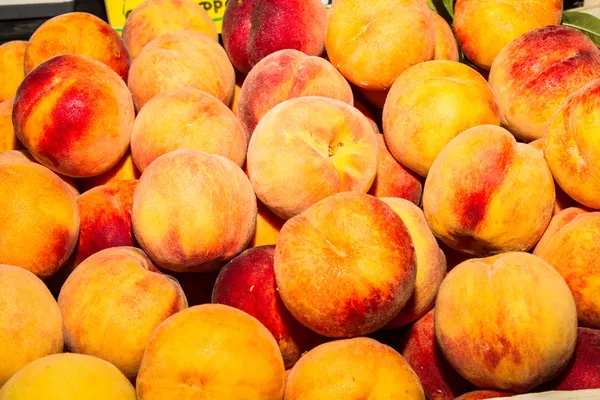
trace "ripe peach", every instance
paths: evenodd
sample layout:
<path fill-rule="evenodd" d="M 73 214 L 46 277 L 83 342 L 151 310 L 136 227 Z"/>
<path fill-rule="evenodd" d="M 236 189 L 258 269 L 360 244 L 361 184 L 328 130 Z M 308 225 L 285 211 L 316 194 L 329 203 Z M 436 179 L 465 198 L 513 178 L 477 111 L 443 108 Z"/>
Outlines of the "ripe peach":
<path fill-rule="evenodd" d="M 528 251 L 540 238 L 551 220 L 555 200 L 554 183 L 550 170 L 539 151 L 528 145 L 517 142 L 509 132 L 498 126 L 485 125 L 469 129 L 452 140 L 442 151 L 434 162 L 425 183 L 423 198 L 424 213 L 430 227 L 438 238 L 454 249 L 472 255 L 482 256 L 511 251 Z"/>
<path fill-rule="evenodd" d="M 423 177 L 427 176 L 433 162 L 447 144 L 455 137 L 469 128 L 481 125 L 500 125 L 500 118 L 496 101 L 490 87 L 479 73 L 466 65 L 452 61 L 431 61 L 419 64 L 407 70 L 396 80 L 387 97 L 383 111 L 383 129 L 386 142 L 391 152 L 398 161 Z"/>
<path fill-rule="evenodd" d="M 132 385 L 122 373 L 113 365 L 108 362 L 92 356 L 68 353 L 50 355 L 32 362 L 23 368 L 6 383 L 0 391 L 0 400 L 36 400 L 40 399 L 49 400 L 77 399 L 96 400 L 136 400 L 135 391 Z"/>
<path fill-rule="evenodd" d="M 377 149 L 376 134 L 364 115 L 354 107 L 340 101 L 323 97 L 309 96 L 288 100 L 271 109 L 262 119 L 255 129 L 249 144 L 247 159 L 248 174 L 258 198 L 278 216 L 288 219 L 300 213 L 320 200 L 339 192 L 350 191 L 366 193 L 372 185 L 377 169 Z"/>
<path fill-rule="evenodd" d="M 83 192 L 84 192 L 98 186 L 120 181 L 138 179 L 141 174 L 135 165 L 130 151 L 128 150 L 115 166 L 102 174 L 81 179 L 78 182 Z"/>
<path fill-rule="evenodd" d="M 25 78 L 16 95 L 13 112 L 13 120 L 16 135 L 39 163 L 57 172 L 72 177 L 93 176 L 105 172 L 116 164 L 127 149 L 134 120 L 134 110 L 130 94 L 123 80 L 107 66 L 87 57 L 75 55 L 56 56 L 39 66 Z M 44 97 L 39 93 L 47 93 Z"/>
<path fill-rule="evenodd" d="M 266 245 L 275 245 L 280 231 L 285 222 L 285 220 L 279 217 L 272 212 L 261 202 L 257 200 L 257 218 L 255 231 L 248 247 L 256 247 Z"/>
<path fill-rule="evenodd" d="M 138 400 L 166 400 L 188 398 L 222 399 L 235 400 L 281 400 L 284 392 L 285 374 L 283 360 L 277 343 L 269 331 L 257 320 L 244 312 L 228 306 L 211 304 L 192 307 L 178 313 L 163 322 L 154 332 L 146 349 L 137 381 Z"/>
<path fill-rule="evenodd" d="M 438 60 L 459 61 L 459 57 L 457 41 L 451 28 L 444 18 L 437 13 L 432 11 L 436 42 L 433 60 Z"/>
<path fill-rule="evenodd" d="M 63 323 L 59 307 L 44 283 L 32 273 L 22 268 L 8 265 L 0 265 L 0 327 L 0 344 L 0 389 L 7 380 L 28 363 L 48 355 L 63 352 Z"/>
<path fill-rule="evenodd" d="M 292 49 L 300 51 L 310 56 L 319 56 L 323 51 L 326 23 L 326 9 L 320 0 L 289 1 L 285 0 L 244 0 L 246 1 L 228 1 L 223 18 L 222 34 L 224 47 L 233 65 L 242 73 L 247 74 L 257 63 L 270 54 L 283 49 Z"/>
<path fill-rule="evenodd" d="M 144 46 L 161 35 L 182 30 L 199 31 L 217 42 L 218 36 L 214 22 L 202 6 L 191 0 L 146 0 L 133 9 L 126 19 L 122 33 L 124 42 L 128 49 L 132 59 L 138 56 Z"/>
<path fill-rule="evenodd" d="M 128 85 L 138 112 L 151 99 L 160 93 L 170 89 L 190 87 L 202 90 L 213 95 L 228 106 L 233 98 L 235 83 L 235 72 L 222 47 L 214 40 L 199 32 L 183 30 L 165 34 L 158 37 L 146 45 L 132 63 L 129 74 Z"/>
<path fill-rule="evenodd" d="M 178 150 L 159 157 L 147 168 L 140 179 L 134 195 L 132 217 L 135 236 L 140 245 L 159 266 L 172 271 L 202 272 L 220 267 L 220 262 L 227 262 L 246 248 L 254 231 L 257 211 L 256 199 L 249 181 L 241 169 L 228 158 L 195 150 Z"/>
<path fill-rule="evenodd" d="M 258 122 L 268 111 L 281 102 L 294 98 L 306 96 L 322 96 L 336 99 L 352 105 L 354 100 L 351 87 L 341 74 L 327 61 L 320 57 L 308 56 L 298 50 L 286 49 L 270 54 L 259 62 L 248 74 L 241 89 L 238 108 L 238 116 L 250 137 Z"/>
<path fill-rule="evenodd" d="M 477 390 L 472 392 L 467 393 L 456 398 L 456 400 L 476 400 L 491 399 L 515 396 L 515 393 L 507 392 L 503 391 L 489 390 Z"/>
<path fill-rule="evenodd" d="M 389 90 L 377 91 L 379 90 L 370 90 L 359 88 L 360 93 L 366 98 L 368 102 L 374 106 L 379 109 L 383 109 Z"/>
<path fill-rule="evenodd" d="M 200 150 L 212 154 L 217 154 L 228 158 L 241 167 L 245 160 L 248 140 L 242 125 L 230 109 L 215 97 L 198 89 L 189 88 L 172 89 L 159 94 L 148 102 L 137 115 L 133 128 L 131 138 L 131 152 L 136 166 L 142 172 L 158 157 L 169 152 L 180 149 Z"/>
<path fill-rule="evenodd" d="M 350 399 L 392 399 L 425 400 L 423 389 L 417 376 L 400 354 L 390 347 L 369 338 L 354 338 L 322 344 L 304 355 L 289 373 L 285 393 L 285 400 L 327 400 Z"/>
<path fill-rule="evenodd" d="M 519 139 L 530 141 L 543 137 L 550 119 L 567 96 L 592 80 L 600 77 L 600 49 L 586 36 L 578 30 L 564 26 L 549 26 L 522 35 L 505 46 L 494 61 L 489 76 L 489 82 L 496 96 L 502 118 L 502 123 Z"/>
<path fill-rule="evenodd" d="M 555 269 L 543 260 L 528 253 L 509 252 L 497 256 L 466 261 L 452 270 L 440 286 L 435 309 L 435 325 L 436 337 L 447 360 L 461 375 L 480 388 L 525 392 L 555 377 L 567 366 L 575 348 L 577 332 L 577 315 L 574 300 L 565 282 Z"/>
<path fill-rule="evenodd" d="M 362 335 L 378 330 L 391 321 L 409 300 L 415 287 L 416 271 L 416 257 L 409 231 L 398 214 L 381 200 L 365 194 L 346 192 L 331 196 L 319 202 L 301 214 L 287 221 L 280 232 L 275 253 L 275 275 L 280 296 L 292 315 L 307 327 L 323 335 L 331 337 L 348 337 Z"/>
<path fill-rule="evenodd" d="M 120 36 L 109 24 L 92 14 L 80 12 L 73 12 L 56 16 L 43 23 L 33 34 L 30 39 L 25 54 L 24 61 L 25 75 L 29 74 L 37 66 L 54 57 L 69 54 L 89 57 L 109 67 L 124 80 L 126 80 L 130 64 L 129 54 Z"/>
<path fill-rule="evenodd" d="M 466 57 L 477 66 L 489 70 L 493 62 L 503 48 L 513 40 L 530 31 L 550 25 L 557 25 L 561 23 L 563 0 L 530 0 L 526 1 L 514 0 L 457 0 L 454 9 L 454 27 L 458 41 Z"/>
<path fill-rule="evenodd" d="M 291 315 L 282 302 L 277 290 L 274 273 L 274 259 L 275 245 L 270 245 L 253 248 L 245 251 L 228 263 L 221 271 L 213 289 L 212 302 L 231 306 L 241 310 L 251 315 L 260 321 L 273 335 L 277 341 L 283 357 L 285 367 L 290 368 L 295 364 L 302 354 L 323 342 L 324 338 L 302 325 Z"/>
<path fill-rule="evenodd" d="M 66 262 L 75 247 L 79 233 L 80 221 L 75 196 L 69 188 L 56 174 L 39 164 L 10 159 L 0 162 L 0 224 L 0 264 L 8 264 L 18 266 L 26 269 L 43 279 L 49 278 Z"/>
<path fill-rule="evenodd" d="M 24 70 L 23 66 L 24 60 L 24 56 L 27 45 L 27 41 L 10 41 L 0 45 L 0 71 L 3 71 L 0 75 L 0 102 L 3 102 L 14 97 L 18 87 L 24 77 Z"/>
<path fill-rule="evenodd" d="M 14 132 L 12 118 L 12 114 L 14 99 L 11 99 L 0 102 L 0 153 L 22 148 L 23 147 Z"/>

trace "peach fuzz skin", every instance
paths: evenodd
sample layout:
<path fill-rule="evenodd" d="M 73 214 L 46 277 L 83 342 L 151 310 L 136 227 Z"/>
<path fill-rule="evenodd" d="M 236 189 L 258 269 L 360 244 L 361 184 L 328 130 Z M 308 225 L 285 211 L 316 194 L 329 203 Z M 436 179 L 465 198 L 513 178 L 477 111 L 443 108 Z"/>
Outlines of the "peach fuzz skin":
<path fill-rule="evenodd" d="M 26 77 L 17 92 L 13 112 L 13 122 L 16 135 L 37 161 L 58 173 L 73 177 L 85 177 L 101 174 L 115 165 L 127 150 L 134 120 L 134 109 L 130 93 L 122 79 L 113 71 L 103 64 L 87 57 L 75 55 L 65 55 L 55 57 L 39 66 Z"/>
<path fill-rule="evenodd" d="M 263 204 L 259 201 L 257 201 L 257 214 L 256 227 L 248 248 L 268 245 L 275 245 L 280 231 L 286 221 L 276 215 Z"/>
<path fill-rule="evenodd" d="M 276 341 L 266 327 L 253 317 L 235 308 L 223 305 L 208 304 L 189 308 L 174 315 L 162 323 L 154 332 L 146 349 L 139 374 L 136 382 L 138 400 L 178 400 L 188 398 L 243 400 L 282 400 L 285 383 L 285 372 L 283 360 Z"/>
<path fill-rule="evenodd" d="M 526 251 L 532 248 L 541 237 L 551 219 L 555 202 L 554 181 L 543 156 L 533 147 L 516 141 L 510 133 L 501 127 L 485 125 L 467 130 L 451 141 L 435 160 L 425 183 L 423 198 L 424 213 L 429 225 L 436 237 L 454 249 L 470 255 L 482 256 L 511 251 Z"/>
<path fill-rule="evenodd" d="M 492 257 L 468 260 L 455 268 L 447 275 L 439 290 L 435 308 L 435 327 L 436 337 L 446 359 L 461 375 L 480 388 L 503 390 L 524 393 L 554 378 L 567 366 L 575 349 L 577 332 L 577 315 L 574 300 L 564 280 L 552 266 L 540 258 L 528 253 L 510 252 Z"/>
<path fill-rule="evenodd" d="M 20 41 L 10 41 L 0 45 L 0 71 L 3 71 L 0 75 L 0 102 L 3 102 L 14 97 L 18 87 L 24 78 L 24 70 L 23 66 L 25 53 L 28 43 L 25 41 Z"/>
<path fill-rule="evenodd" d="M 144 46 L 159 36 L 168 33 L 184 30 L 198 31 L 217 41 L 218 37 L 215 24 L 202 5 L 190 0 L 146 0 L 133 9 L 127 18 L 123 27 L 123 39 L 132 59 L 138 56 Z"/>
<path fill-rule="evenodd" d="M 126 81 L 130 63 L 129 53 L 119 34 L 106 22 L 91 14 L 79 12 L 73 12 L 60 15 L 50 19 L 43 24 L 34 32 L 29 41 L 24 58 L 25 75 L 29 74 L 35 67 L 52 58 L 60 55 L 71 54 L 89 57 L 106 65 Z"/>
<path fill-rule="evenodd" d="M 443 17 L 436 12 L 432 11 L 435 31 L 436 42 L 433 60 L 438 60 L 459 61 L 459 57 L 457 41 L 451 28 Z"/>
<path fill-rule="evenodd" d="M 415 287 L 416 271 L 416 255 L 410 234 L 402 220 L 394 210 L 382 201 L 370 195 L 348 192 L 331 196 L 319 202 L 301 214 L 287 221 L 279 235 L 275 252 L 275 275 L 279 293 L 285 305 L 295 318 L 314 331 L 328 337 L 352 337 L 374 332 L 389 323 L 409 300 Z"/>
<path fill-rule="evenodd" d="M 0 153 L 20 149 L 23 147 L 19 140 L 14 133 L 12 118 L 12 114 L 14 99 L 10 99 L 0 102 Z"/>
<path fill-rule="evenodd" d="M 78 180 L 78 187 L 84 192 L 98 186 L 120 181 L 138 179 L 141 174 L 135 165 L 130 151 L 127 151 L 117 164 L 103 174 Z"/>

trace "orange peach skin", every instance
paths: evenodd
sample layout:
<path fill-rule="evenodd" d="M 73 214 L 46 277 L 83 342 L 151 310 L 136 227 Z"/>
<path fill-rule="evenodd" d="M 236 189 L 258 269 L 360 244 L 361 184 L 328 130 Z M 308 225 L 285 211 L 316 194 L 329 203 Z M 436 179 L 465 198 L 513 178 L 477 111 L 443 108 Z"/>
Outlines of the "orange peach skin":
<path fill-rule="evenodd" d="M 115 165 L 127 150 L 134 120 L 134 109 L 130 93 L 122 79 L 113 71 L 103 64 L 90 58 L 76 55 L 56 56 L 38 67 L 25 78 L 16 95 L 13 112 L 13 122 L 16 135 L 37 161 L 58 173 L 73 177 L 84 177 L 98 175 L 106 171 Z"/>
<path fill-rule="evenodd" d="M 138 114 L 133 127 L 131 138 L 131 151 L 136 167 L 142 172 L 158 157 L 169 152 L 180 149 L 201 150 L 211 154 L 217 154 L 228 158 L 241 167 L 245 160 L 247 148 L 247 138 L 243 126 L 230 109 L 215 97 L 205 92 L 193 88 L 170 89 L 159 94 L 148 102 Z"/>
<path fill-rule="evenodd" d="M 79 12 L 73 12 L 54 17 L 44 23 L 34 32 L 29 41 L 25 54 L 24 62 L 25 74 L 29 74 L 35 67 L 52 58 L 60 55 L 71 54 L 89 57 L 103 63 L 119 75 L 122 79 L 126 80 L 130 64 L 129 54 L 119 34 L 106 22 L 91 14 Z"/>
<path fill-rule="evenodd" d="M 383 111 L 383 129 L 386 142 L 391 152 L 398 161 L 423 177 L 427 176 L 433 162 L 445 146 L 455 137 L 466 130 L 479 125 L 500 125 L 500 117 L 495 99 L 491 89 L 483 77 L 475 70 L 463 64 L 452 61 L 431 61 L 420 64 L 408 69 L 396 80 L 387 97 Z"/>
<path fill-rule="evenodd" d="M 272 109 L 265 115 L 255 130 L 249 144 L 247 159 L 248 175 L 258 198 L 272 211 L 281 218 L 288 219 L 300 213 L 320 200 L 339 192 L 349 191 L 366 193 L 374 182 L 377 166 L 377 147 L 376 134 L 365 116 L 354 107 L 340 101 L 324 97 L 308 96 L 285 101 Z"/>
<path fill-rule="evenodd" d="M 0 389 L 7 380 L 28 363 L 48 355 L 63 352 L 63 323 L 59 307 L 44 283 L 32 273 L 22 268 L 8 265 L 0 265 L 0 319 L 0 343 Z"/>
<path fill-rule="evenodd" d="M 27 41 L 10 41 L 0 45 L 0 71 L 3 71 L 0 75 L 0 102 L 3 102 L 14 97 L 18 87 L 24 77 L 24 70 L 23 66 L 25 53 L 27 46 Z"/>
<path fill-rule="evenodd" d="M 237 165 L 227 158 L 194 150 L 177 150 L 157 158 L 143 173 L 134 194 L 132 216 L 134 232 L 137 241 L 155 263 L 168 270 L 179 272 L 202 272 L 221 267 L 220 262 L 227 262 L 247 247 L 254 231 L 257 211 L 256 198 L 247 177 Z"/>
<path fill-rule="evenodd" d="M 132 63 L 129 74 L 128 83 L 138 112 L 151 99 L 160 93 L 170 89 L 188 87 L 199 89 L 213 95 L 227 105 L 231 103 L 233 97 L 235 84 L 235 71 L 222 47 L 214 40 L 199 32 L 186 30 L 164 34 L 149 42 Z"/>
<path fill-rule="evenodd" d="M 285 222 L 285 220 L 279 217 L 272 212 L 263 204 L 259 201 L 257 201 L 257 213 L 256 228 L 248 247 L 256 247 L 266 245 L 272 245 L 276 244 L 279 233 Z"/>
<path fill-rule="evenodd" d="M 353 105 L 353 96 L 351 87 L 341 74 L 327 61 L 320 57 L 308 56 L 297 50 L 287 49 L 270 54 L 259 62 L 248 74 L 241 89 L 238 106 L 238 116 L 250 137 L 260 119 L 277 104 L 289 99 L 306 96 L 320 96 L 332 98 Z"/>
<path fill-rule="evenodd" d="M 146 349 L 137 381 L 137 394 L 139 400 L 177 400 L 185 398 L 224 399 L 233 400 L 281 400 L 284 392 L 285 374 L 283 360 L 277 343 L 269 331 L 257 320 L 244 312 L 228 306 L 211 304 L 192 307 L 176 314 L 165 321 L 155 330 Z"/>
<path fill-rule="evenodd" d="M 84 192 L 98 186 L 120 181 L 138 179 L 141 174 L 135 165 L 130 151 L 128 150 L 115 166 L 102 174 L 91 177 L 81 179 L 78 181 L 78 185 L 81 189 L 82 192 Z"/>
<path fill-rule="evenodd" d="M 503 391 L 487 390 L 478 390 L 471 392 L 467 393 L 456 398 L 455 400 L 476 400 L 491 399 L 516 396 L 515 393 L 507 392 Z"/>
<path fill-rule="evenodd" d="M 95 356 L 110 362 L 118 368 L 130 379 L 135 379 L 143 356 L 144 350 L 155 328 L 164 320 L 187 307 L 187 300 L 177 280 L 158 271 L 147 256 L 141 250 L 131 247 L 115 247 L 103 250 L 89 257 L 72 272 L 61 289 L 58 301 L 64 320 L 65 341 L 68 348 L 73 352 Z"/>
<path fill-rule="evenodd" d="M 275 256 L 275 275 L 279 293 L 285 305 L 295 318 L 314 331 L 328 337 L 351 337 L 371 333 L 383 327 L 395 317 L 409 300 L 415 287 L 416 271 L 416 257 L 409 231 L 393 209 L 377 198 L 364 194 L 346 192 L 331 196 L 319 202 L 301 214 L 287 221 L 281 231 L 277 242 Z"/>
<path fill-rule="evenodd" d="M 530 31 L 550 25 L 559 25 L 561 21 L 563 4 L 563 0 L 530 0 L 526 1 L 514 0 L 457 0 L 454 9 L 454 27 L 458 41 L 466 57 L 478 67 L 489 70 L 493 62 L 503 48 L 513 40 Z"/>
<path fill-rule="evenodd" d="M 550 26 L 527 33 L 510 42 L 498 55 L 491 68 L 489 82 L 496 96 L 502 117 L 502 122 L 516 137 L 525 141 L 532 141 L 545 135 L 548 123 L 566 97 L 589 82 L 600 77 L 600 50 L 589 38 L 579 31 L 565 26 Z"/>
<path fill-rule="evenodd" d="M 349 81 L 364 89 L 380 91 L 390 88 L 403 71 L 416 64 L 433 59 L 436 45 L 434 21 L 432 14 L 423 0 L 410 0 L 375 2 L 365 2 L 361 0 L 342 0 L 335 1 L 329 11 L 325 44 L 330 61 Z"/>
<path fill-rule="evenodd" d="M 124 42 L 128 49 L 132 59 L 138 56 L 143 47 L 154 39 L 164 34 L 183 30 L 198 31 L 217 41 L 218 37 L 215 24 L 202 5 L 190 0 L 146 0 L 133 9 L 126 19 L 122 33 Z"/>
<path fill-rule="evenodd" d="M 75 196 L 68 186 L 55 174 L 39 164 L 14 160 L 0 161 L 0 226 L 0 263 L 18 266 L 26 269 L 43 279 L 49 278 L 67 261 L 74 249 L 79 234 L 80 222 Z"/>
<path fill-rule="evenodd" d="M 516 141 L 510 133 L 501 127 L 485 125 L 467 130 L 451 141 L 435 160 L 425 183 L 423 198 L 424 213 L 430 227 L 436 236 L 450 247 L 467 254 L 482 256 L 511 251 L 526 251 L 533 247 L 541 237 L 551 219 L 555 202 L 554 181 L 543 156 L 533 147 Z"/>
<path fill-rule="evenodd" d="M 0 102 L 0 153 L 18 149 L 23 147 L 14 132 L 12 118 L 12 114 L 14 99 L 11 99 Z"/>
<path fill-rule="evenodd" d="M 432 11 L 435 31 L 436 42 L 434 56 L 433 60 L 438 60 L 459 61 L 458 45 L 456 39 L 452 30 L 444 18 L 437 13 Z"/>
<path fill-rule="evenodd" d="M 320 345 L 304 355 L 291 371 L 288 377 L 284 400 L 299 400 L 382 399 L 426 400 L 423 389 L 417 376 L 402 356 L 393 349 L 372 339 L 360 338 L 340 340 Z"/>
<path fill-rule="evenodd" d="M 463 376 L 480 388 L 505 390 L 523 393 L 555 377 L 567 366 L 575 348 L 577 333 L 577 314 L 573 298 L 564 280 L 552 266 L 540 258 L 528 253 L 509 252 L 493 257 L 466 261 L 451 271 L 442 284 L 437 297 L 435 311 L 435 327 L 436 337 L 445 356 L 453 367 Z"/>
<path fill-rule="evenodd" d="M 580 326 L 600 329 L 600 299 L 597 294 L 600 289 L 600 273 L 598 269 L 597 255 L 600 251 L 596 238 L 600 231 L 600 212 L 590 212 L 581 208 L 569 208 L 554 216 L 550 226 L 537 246 L 534 253 L 555 267 L 568 284 L 576 302 Z"/>

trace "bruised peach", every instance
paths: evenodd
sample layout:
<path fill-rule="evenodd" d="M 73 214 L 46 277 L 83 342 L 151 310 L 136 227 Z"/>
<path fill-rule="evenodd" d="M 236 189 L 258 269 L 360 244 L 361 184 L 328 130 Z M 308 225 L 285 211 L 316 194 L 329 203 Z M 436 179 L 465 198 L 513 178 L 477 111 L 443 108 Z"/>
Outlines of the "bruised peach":
<path fill-rule="evenodd" d="M 564 26 L 551 26 L 532 31 L 517 38 L 504 47 L 495 60 L 490 71 L 489 82 L 495 94 L 499 106 L 503 124 L 518 138 L 528 142 L 545 136 L 547 126 L 552 116 L 567 97 L 590 81 L 600 77 L 600 49 L 586 36 L 578 30 Z"/>
<path fill-rule="evenodd" d="M 491 399 L 507 397 L 511 397 L 515 395 L 514 393 L 502 391 L 488 390 L 479 390 L 467 393 L 456 398 L 456 400 L 476 400 Z"/>
<path fill-rule="evenodd" d="M 353 101 L 353 95 L 350 86 L 341 74 L 327 61 L 320 57 L 308 56 L 297 50 L 287 49 L 270 54 L 259 62 L 250 72 L 245 79 L 240 92 L 238 111 L 238 116 L 250 137 L 260 119 L 277 104 L 289 99 L 306 96 L 322 96 L 336 99 L 352 105 Z"/>
<path fill-rule="evenodd" d="M 224 47 L 233 65 L 242 73 L 247 74 L 257 63 L 270 54 L 283 49 L 292 49 L 300 51 L 310 56 L 319 56 L 323 51 L 326 23 L 326 10 L 321 0 L 244 0 L 246 1 L 228 1 L 223 18 L 222 34 Z"/>
<path fill-rule="evenodd" d="M 266 245 L 275 245 L 280 231 L 285 222 L 285 220 L 277 216 L 271 211 L 261 202 L 257 200 L 257 216 L 256 227 L 250 243 L 248 247 L 256 247 Z"/>
<path fill-rule="evenodd" d="M 127 16 L 122 33 L 124 42 L 128 49 L 132 59 L 138 56 L 143 47 L 154 39 L 165 34 L 182 30 L 199 31 L 217 42 L 218 37 L 215 25 L 203 6 L 191 0 L 146 0 L 134 8 L 132 12 Z"/>
<path fill-rule="evenodd" d="M 126 81 L 130 63 L 129 54 L 120 36 L 109 24 L 92 14 L 80 12 L 73 12 L 56 16 L 43 23 L 33 34 L 30 39 L 26 50 L 24 62 L 25 74 L 29 74 L 37 66 L 54 57 L 69 54 L 89 57 L 107 66 Z"/>
<path fill-rule="evenodd" d="M 551 173 L 542 155 L 534 148 L 523 143 L 517 143 L 513 136 L 502 127 L 484 125 L 466 130 L 450 142 L 434 161 L 426 181 L 423 194 L 423 205 L 425 216 L 434 234 L 449 246 L 464 253 L 481 256 L 511 251 L 528 251 L 540 239 L 551 219 L 555 200 L 554 183 Z"/>
<path fill-rule="evenodd" d="M 132 63 L 129 74 L 128 85 L 138 112 L 151 99 L 160 93 L 170 89 L 190 87 L 202 90 L 213 95 L 228 106 L 233 98 L 235 83 L 235 75 L 233 67 L 229 61 L 223 48 L 214 40 L 199 32 L 184 30 L 165 34 L 148 43 Z"/>
<path fill-rule="evenodd" d="M 115 165 L 127 150 L 134 118 L 134 110 L 130 93 L 122 79 L 113 71 L 103 64 L 87 57 L 75 55 L 56 56 L 39 66 L 25 78 L 16 95 L 13 112 L 13 122 L 16 135 L 37 161 L 54 171 L 68 176 L 77 177 L 95 176 L 106 171 Z"/>
<path fill-rule="evenodd" d="M 323 342 L 324 338 L 300 324 L 289 312 L 285 307 L 277 291 L 274 273 L 274 259 L 275 245 L 270 245 L 253 248 L 245 251 L 228 263 L 221 271 L 213 289 L 212 302 L 231 306 L 246 312 L 259 320 L 273 335 L 277 341 L 281 351 L 286 368 L 291 368 L 302 354 Z"/>
<path fill-rule="evenodd" d="M 98 186 L 120 181 L 138 179 L 141 174 L 135 165 L 130 151 L 127 151 L 117 164 L 107 171 L 99 175 L 82 179 L 78 181 L 82 191 L 84 192 Z"/>
<path fill-rule="evenodd" d="M 277 342 L 265 326 L 248 314 L 229 306 L 212 304 L 191 307 L 174 315 L 162 323 L 154 332 L 147 346 L 137 380 L 137 394 L 139 400 L 177 400 L 191 396 L 208 399 L 249 400 L 281 400 L 284 392 L 285 378 L 284 364 Z"/>
<path fill-rule="evenodd" d="M 0 71 L 3 71 L 0 75 L 0 103 L 10 99 L 14 97 L 18 87 L 24 78 L 24 70 L 23 66 L 25 53 L 27 46 L 27 41 L 10 41 L 0 45 Z"/>
<path fill-rule="evenodd" d="M 459 56 L 457 42 L 453 32 L 451 28 L 443 17 L 436 12 L 432 11 L 436 42 L 433 60 L 438 60 L 459 61 Z"/>
<path fill-rule="evenodd" d="M 564 280 L 552 266 L 540 258 L 528 253 L 509 252 L 497 256 L 466 261 L 452 270 L 440 286 L 435 309 L 435 325 L 436 337 L 447 360 L 461 375 L 480 388 L 504 390 L 523 393 L 554 378 L 567 366 L 575 348 L 577 332 L 577 315 L 574 300 Z"/>
<path fill-rule="evenodd" d="M 0 153 L 22 148 L 23 147 L 14 132 L 12 118 L 12 114 L 14 99 L 11 99 L 0 102 Z"/>
<path fill-rule="evenodd" d="M 158 157 L 169 152 L 180 149 L 201 150 L 208 153 L 220 155 L 228 158 L 241 167 L 245 161 L 247 146 L 247 137 L 242 125 L 230 109 L 215 97 L 198 89 L 190 88 L 168 90 L 159 94 L 148 102 L 137 115 L 132 131 L 131 142 L 131 152 L 136 166 L 142 172 Z"/>

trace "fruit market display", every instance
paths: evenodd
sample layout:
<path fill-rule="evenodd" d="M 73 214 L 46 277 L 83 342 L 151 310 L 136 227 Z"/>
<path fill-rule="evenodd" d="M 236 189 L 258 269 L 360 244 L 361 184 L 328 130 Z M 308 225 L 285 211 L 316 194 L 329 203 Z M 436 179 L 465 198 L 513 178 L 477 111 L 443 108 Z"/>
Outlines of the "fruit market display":
<path fill-rule="evenodd" d="M 93 15 L 77 12 L 60 15 L 42 24 L 27 42 L 15 41 L 0 45 L 0 400 L 419 400 L 488 399 L 539 393 L 549 399 L 561 390 L 600 400 L 600 90 L 600 21 L 590 15 L 563 10 L 562 0 L 375 0 L 336 0 L 328 8 L 319 0 L 229 0 L 221 36 L 203 6 L 192 0 L 146 0 L 128 15 L 122 35 Z"/>

